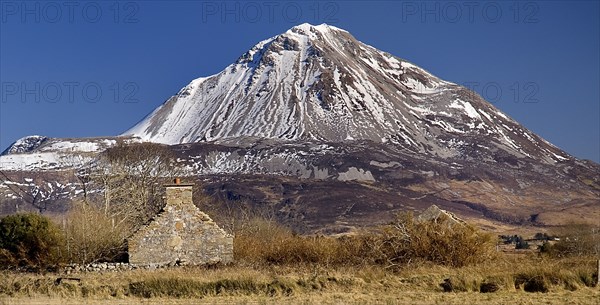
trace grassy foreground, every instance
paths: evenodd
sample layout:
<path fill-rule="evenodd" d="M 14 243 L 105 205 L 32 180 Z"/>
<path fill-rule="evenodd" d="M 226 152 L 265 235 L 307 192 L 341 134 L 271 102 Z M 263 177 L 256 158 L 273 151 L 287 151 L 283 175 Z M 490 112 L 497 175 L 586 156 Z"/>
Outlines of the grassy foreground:
<path fill-rule="evenodd" d="M 115 272 L 98 272 L 69 274 L 45 272 L 35 273 L 0 271 L 0 304 L 318 304 L 600 304 L 600 289 L 597 285 L 598 230 L 586 227 L 575 234 L 563 234 L 564 238 L 552 245 L 544 244 L 544 251 L 528 250 L 497 251 L 500 241 L 470 225 L 448 225 L 447 219 L 439 218 L 435 221 L 417 221 L 410 213 L 400 214 L 394 222 L 375 229 L 343 237 L 301 236 L 275 222 L 260 218 L 243 221 L 235 229 L 234 251 L 235 263 L 227 266 L 193 267 Z M 38 270 L 52 270 L 43 266 L 59 266 L 79 256 L 64 256 L 58 242 L 54 257 L 39 249 L 54 249 L 43 246 L 54 239 L 42 239 L 38 233 L 26 238 L 5 238 L 5 246 L 0 253 L 0 267 L 25 266 Z M 98 249 L 120 249 L 120 244 L 100 238 L 80 241 L 71 245 L 94 245 Z"/>
<path fill-rule="evenodd" d="M 600 304 L 600 287 L 595 287 L 595 258 L 549 259 L 531 255 L 504 255 L 492 262 L 462 267 L 446 267 L 427 263 L 411 264 L 394 271 L 375 266 L 361 267 L 357 266 L 328 268 L 311 264 L 262 266 L 238 264 L 210 268 L 192 267 L 152 270 L 139 270 L 116 273 L 46 274 L 33 274 L 10 272 L 0 272 L 0 304 L 271 304 Z M 494 283 L 499 290 L 492 293 L 480 293 L 481 283 Z M 444 292 L 440 284 L 449 278 L 453 285 L 453 292 Z M 547 292 L 526 292 L 532 284 L 537 289 Z M 57 284 L 58 277 L 70 277 L 78 279 L 64 280 Z"/>

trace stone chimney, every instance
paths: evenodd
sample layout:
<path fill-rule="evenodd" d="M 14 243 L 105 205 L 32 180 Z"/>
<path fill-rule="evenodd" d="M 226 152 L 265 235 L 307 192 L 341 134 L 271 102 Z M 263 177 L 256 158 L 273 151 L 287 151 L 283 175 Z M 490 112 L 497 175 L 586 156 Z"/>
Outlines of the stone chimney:
<path fill-rule="evenodd" d="M 169 184 L 165 185 L 166 191 L 166 208 L 170 207 L 175 208 L 180 208 L 185 205 L 189 204 L 193 205 L 192 192 L 193 194 L 193 184 L 187 184 L 181 183 L 180 178 L 175 178 L 173 184 Z"/>

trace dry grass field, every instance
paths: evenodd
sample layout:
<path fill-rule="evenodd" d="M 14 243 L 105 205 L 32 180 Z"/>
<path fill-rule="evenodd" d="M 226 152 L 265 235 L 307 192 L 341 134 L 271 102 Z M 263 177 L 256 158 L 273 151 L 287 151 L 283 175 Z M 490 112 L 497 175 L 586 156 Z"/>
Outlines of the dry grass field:
<path fill-rule="evenodd" d="M 524 305 L 553 304 L 560 305 L 571 304 L 575 305 L 592 304 L 598 304 L 600 294 L 597 290 L 584 293 L 578 292 L 550 293 L 542 295 L 533 295 L 499 293 L 492 296 L 474 293 L 446 294 L 436 294 L 416 292 L 401 292 L 379 296 L 368 294 L 323 293 L 316 295 L 305 295 L 289 297 L 275 297 L 271 298 L 259 297 L 226 297 L 199 299 L 165 299 L 161 298 L 148 300 L 144 299 L 85 299 L 37 298 L 0 299 L 0 304 L 13 305 L 76 305 L 83 304 L 98 305 L 102 304 L 115 305 L 132 305 L 136 304 L 153 305 L 182 305 L 205 304 L 274 304 L 304 304 L 308 305 L 319 304 L 365 304 L 408 305 L 443 304 L 454 305 L 475 304 L 504 305 Z"/>
<path fill-rule="evenodd" d="M 450 225 L 444 221 L 427 222 L 417 221 L 408 213 L 389 225 L 356 235 L 343 237 L 301 236 L 276 223 L 263 220 L 248 221 L 236 233 L 234 243 L 235 263 L 229 265 L 173 267 L 112 272 L 108 270 L 92 272 L 48 272 L 46 268 L 37 268 L 38 272 L 17 272 L 9 262 L 36 263 L 43 257 L 48 262 L 55 262 L 45 256 L 31 256 L 31 251 L 3 252 L 4 260 L 0 273 L 0 305 L 17 304 L 239 304 L 516 304 L 600 304 L 600 289 L 597 285 L 598 269 L 599 230 L 584 226 L 573 226 L 564 230 L 561 235 L 569 238 L 563 238 L 540 253 L 537 249 L 515 250 L 516 244 L 504 244 L 500 247 L 501 240 L 469 225 Z"/>
<path fill-rule="evenodd" d="M 85 273 L 68 275 L 79 280 L 64 280 L 58 285 L 56 279 L 67 275 L 53 273 L 35 274 L 4 272 L 0 275 L 0 304 L 212 304 L 562 304 L 600 304 L 600 288 L 595 286 L 595 258 L 545 259 L 533 254 L 520 255 L 504 255 L 494 262 L 457 268 L 424 263 L 405 266 L 393 272 L 377 266 L 339 268 L 325 268 L 309 264 L 290 266 L 250 266 L 238 264 L 209 268 L 195 267 L 149 270 L 136 270 L 127 272 Z M 495 283 L 499 291 L 488 293 L 480 293 L 481 283 Z M 525 285 L 533 279 L 538 279 L 536 288 L 547 292 L 527 292 Z M 453 285 L 453 292 L 444 292 L 440 284 L 449 278 Z"/>

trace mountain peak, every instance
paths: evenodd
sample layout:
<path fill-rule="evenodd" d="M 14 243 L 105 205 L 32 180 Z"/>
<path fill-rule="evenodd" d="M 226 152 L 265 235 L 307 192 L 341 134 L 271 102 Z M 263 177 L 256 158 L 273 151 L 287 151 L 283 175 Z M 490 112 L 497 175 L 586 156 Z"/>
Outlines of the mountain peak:
<path fill-rule="evenodd" d="M 341 31 L 348 32 L 344 30 L 324 23 L 323 23 L 319 25 L 313 25 L 309 23 L 305 23 L 294 26 L 285 33 L 289 33 L 291 32 L 301 34 L 308 35 L 312 32 L 315 33 L 313 32 L 327 33 L 333 30 L 334 31 Z"/>
<path fill-rule="evenodd" d="M 396 145 L 411 152 L 445 158 L 510 159 L 514 164 L 520 158 L 537 158 L 549 163 L 565 160 L 569 156 L 547 143 L 509 118 L 475 93 L 455 84 L 441 80 L 418 66 L 358 41 L 348 32 L 326 24 L 316 26 L 306 23 L 294 27 L 282 34 L 260 42 L 220 73 L 193 81 L 125 134 L 138 136 L 149 141 L 172 144 L 212 141 L 229 141 L 236 138 L 266 138 L 282 141 L 302 140 L 340 142 L 351 140 L 365 140 Z"/>

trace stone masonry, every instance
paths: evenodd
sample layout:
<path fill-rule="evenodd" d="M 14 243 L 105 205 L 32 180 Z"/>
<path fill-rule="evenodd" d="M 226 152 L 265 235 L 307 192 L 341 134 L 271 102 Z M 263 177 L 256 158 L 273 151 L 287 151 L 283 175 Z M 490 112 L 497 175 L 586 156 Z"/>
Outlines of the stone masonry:
<path fill-rule="evenodd" d="M 128 241 L 129 262 L 133 264 L 142 265 L 152 264 L 161 265 L 177 263 L 196 265 L 219 263 L 228 263 L 233 261 L 233 237 L 220 228 L 209 216 L 201 211 L 192 202 L 192 184 L 179 184 L 177 179 L 176 184 L 166 185 L 166 204 L 162 211 L 146 226 L 137 231 Z"/>

